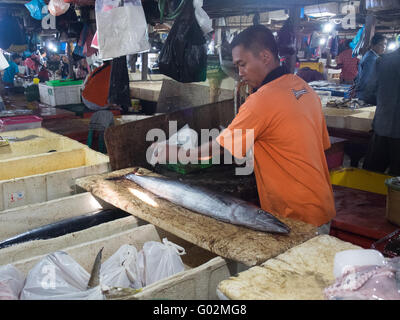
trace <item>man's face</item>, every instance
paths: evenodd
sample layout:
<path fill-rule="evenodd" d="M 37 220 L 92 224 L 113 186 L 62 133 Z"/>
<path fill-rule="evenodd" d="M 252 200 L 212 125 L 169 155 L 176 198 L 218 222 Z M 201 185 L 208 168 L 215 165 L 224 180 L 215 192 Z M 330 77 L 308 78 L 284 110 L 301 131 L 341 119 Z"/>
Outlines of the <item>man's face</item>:
<path fill-rule="evenodd" d="M 387 44 L 387 40 L 385 39 L 384 39 L 375 46 L 376 52 L 377 53 L 380 55 L 381 55 L 385 52 Z"/>
<path fill-rule="evenodd" d="M 267 74 L 267 70 L 265 58 L 262 51 L 255 55 L 252 51 L 246 49 L 241 45 L 240 45 L 233 48 L 232 52 L 233 62 L 236 67 L 238 67 L 239 73 L 240 78 L 245 82 L 254 88 L 260 87 Z"/>

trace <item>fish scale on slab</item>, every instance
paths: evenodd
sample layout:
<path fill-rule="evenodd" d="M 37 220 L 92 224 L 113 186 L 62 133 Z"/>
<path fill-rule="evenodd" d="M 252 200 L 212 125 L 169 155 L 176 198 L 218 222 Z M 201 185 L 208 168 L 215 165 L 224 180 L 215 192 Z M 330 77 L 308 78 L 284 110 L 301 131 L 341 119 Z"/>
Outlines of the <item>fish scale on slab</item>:
<path fill-rule="evenodd" d="M 155 196 L 150 192 L 138 186 L 133 188 L 147 195 L 157 203 L 157 208 L 144 202 L 132 194 L 129 190 L 132 186 L 132 182 L 125 180 L 118 180 L 110 181 L 105 179 L 120 177 L 132 172 L 135 168 L 128 168 L 105 174 L 91 176 L 77 179 L 75 184 L 109 203 L 136 216 L 203 248 L 223 257 L 251 266 L 259 264 L 286 251 L 290 248 L 316 236 L 317 229 L 311 225 L 288 218 L 279 217 L 292 231 L 287 235 L 281 235 L 257 231 L 223 222 L 210 217 L 199 214 Z M 161 176 L 141 167 L 140 172 L 147 175 L 159 177 Z"/>

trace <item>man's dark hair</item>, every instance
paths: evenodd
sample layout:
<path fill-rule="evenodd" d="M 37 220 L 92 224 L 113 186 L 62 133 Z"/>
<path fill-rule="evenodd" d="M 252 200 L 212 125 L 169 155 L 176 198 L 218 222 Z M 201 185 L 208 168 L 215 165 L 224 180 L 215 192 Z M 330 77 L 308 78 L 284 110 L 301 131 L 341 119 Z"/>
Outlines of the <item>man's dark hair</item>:
<path fill-rule="evenodd" d="M 372 37 L 371 41 L 371 45 L 374 46 L 378 44 L 386 39 L 382 34 L 376 34 Z"/>
<path fill-rule="evenodd" d="M 40 48 L 39 50 L 40 54 L 42 54 L 46 53 L 46 50 L 44 48 Z"/>
<path fill-rule="evenodd" d="M 274 37 L 270 29 L 269 29 L 263 25 L 256 25 L 249 27 L 244 30 L 236 36 L 234 38 L 231 43 L 231 49 L 237 46 L 242 45 L 246 49 L 252 51 L 254 55 L 264 49 L 270 50 L 273 55 L 276 59 L 279 59 L 278 52 L 278 47 Z"/>
<path fill-rule="evenodd" d="M 12 60 L 14 61 L 19 58 L 21 58 L 19 54 L 17 53 L 13 53 L 11 57 Z"/>

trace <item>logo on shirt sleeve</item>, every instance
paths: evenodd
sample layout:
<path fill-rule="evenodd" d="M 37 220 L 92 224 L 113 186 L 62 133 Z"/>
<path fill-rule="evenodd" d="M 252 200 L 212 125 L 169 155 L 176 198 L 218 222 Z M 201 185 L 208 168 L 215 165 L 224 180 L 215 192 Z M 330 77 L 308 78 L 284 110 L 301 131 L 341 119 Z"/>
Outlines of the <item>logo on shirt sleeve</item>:
<path fill-rule="evenodd" d="M 308 93 L 307 89 L 303 88 L 304 89 L 298 90 L 292 89 L 292 91 L 297 100 L 302 96 L 307 93 Z"/>

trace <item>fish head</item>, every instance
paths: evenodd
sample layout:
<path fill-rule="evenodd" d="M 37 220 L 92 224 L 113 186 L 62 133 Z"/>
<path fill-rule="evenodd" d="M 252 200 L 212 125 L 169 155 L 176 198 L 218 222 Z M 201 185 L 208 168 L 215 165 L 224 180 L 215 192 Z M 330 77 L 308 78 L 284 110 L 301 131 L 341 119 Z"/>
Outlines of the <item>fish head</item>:
<path fill-rule="evenodd" d="M 258 209 L 256 217 L 256 222 L 259 226 L 264 228 L 268 230 L 268 232 L 274 233 L 287 234 L 290 232 L 290 228 L 285 224 L 271 214 L 261 209 Z"/>

